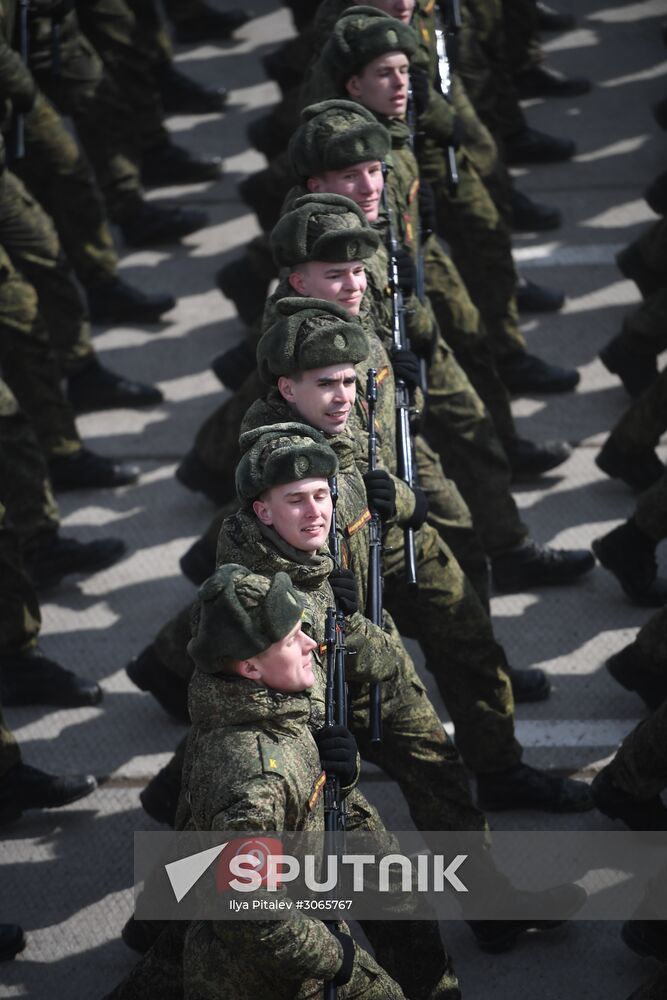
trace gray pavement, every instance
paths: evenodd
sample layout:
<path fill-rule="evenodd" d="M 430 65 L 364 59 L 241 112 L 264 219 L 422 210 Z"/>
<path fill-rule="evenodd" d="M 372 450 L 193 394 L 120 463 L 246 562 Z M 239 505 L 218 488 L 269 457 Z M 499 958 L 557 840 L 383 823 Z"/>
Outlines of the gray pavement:
<path fill-rule="evenodd" d="M 205 83 L 227 85 L 234 93 L 225 116 L 175 117 L 169 123 L 181 142 L 196 150 L 223 153 L 227 171 L 220 183 L 156 192 L 209 210 L 211 224 L 176 247 L 125 255 L 122 266 L 127 277 L 149 289 L 172 289 L 180 303 L 162 327 L 99 330 L 95 343 L 109 367 L 161 384 L 167 402 L 153 411 L 92 414 L 79 420 L 80 431 L 97 451 L 138 460 L 143 472 L 139 485 L 111 492 L 70 494 L 60 498 L 65 529 L 83 540 L 108 533 L 124 538 L 130 553 L 121 563 L 95 576 L 65 583 L 44 602 L 44 650 L 63 664 L 102 683 L 106 697 L 99 708 L 76 711 L 10 710 L 6 714 L 30 763 L 56 772 L 88 769 L 109 778 L 92 797 L 59 812 L 30 815 L 4 831 L 0 857 L 1 919 L 21 922 L 29 933 L 28 949 L 14 962 L 0 966 L 0 997 L 101 998 L 136 961 L 118 937 L 132 910 L 132 832 L 157 828 L 141 809 L 138 792 L 171 753 L 184 731 L 129 682 L 123 668 L 152 638 L 163 621 L 193 597 L 194 589 L 179 572 L 178 559 L 207 525 L 213 507 L 177 484 L 172 473 L 202 420 L 223 396 L 208 364 L 213 356 L 242 337 L 242 326 L 214 285 L 214 273 L 259 230 L 235 191 L 239 180 L 265 162 L 246 147 L 245 128 L 279 94 L 264 78 L 259 57 L 292 32 L 289 14 L 270 0 L 255 0 L 256 19 L 240 32 L 238 43 L 178 50 L 180 66 Z M 522 189 L 561 208 L 566 224 L 553 234 L 516 236 L 516 256 L 524 273 L 531 279 L 568 290 L 568 303 L 559 315 L 532 317 L 524 324 L 530 348 L 550 360 L 578 365 L 583 382 L 574 395 L 516 400 L 519 431 L 534 438 L 565 437 L 577 445 L 570 461 L 538 486 L 520 486 L 515 494 L 537 541 L 582 546 L 632 513 L 633 497 L 624 486 L 605 478 L 594 464 L 595 454 L 629 400 L 596 357 L 640 295 L 616 270 L 613 255 L 653 217 L 642 198 L 644 186 L 664 167 L 667 140 L 650 115 L 651 104 L 666 94 L 667 56 L 657 29 L 667 10 L 662 1 L 558 0 L 560 7 L 578 14 L 578 29 L 546 40 L 550 62 L 569 73 L 591 75 L 594 92 L 577 100 L 529 102 L 531 124 L 578 140 L 579 156 L 570 164 L 519 171 Z M 493 598 L 496 631 L 515 666 L 539 665 L 549 673 L 554 689 L 550 701 L 517 710 L 518 730 L 529 762 L 591 777 L 642 713 L 642 702 L 613 683 L 602 666 L 606 657 L 629 641 L 649 613 L 626 602 L 614 580 L 599 568 L 578 586 Z M 468 1000 L 623 1000 L 652 969 L 621 945 L 618 925 L 581 923 L 538 940 L 526 940 L 510 954 L 490 958 L 478 951 L 464 925 L 444 928 Z M 613 829 L 597 812 L 573 818 L 511 813 L 490 816 L 495 829 Z M 411 828 L 402 797 L 372 769 L 364 786 L 395 829 Z M 431 682 L 432 696 L 446 716 Z"/>

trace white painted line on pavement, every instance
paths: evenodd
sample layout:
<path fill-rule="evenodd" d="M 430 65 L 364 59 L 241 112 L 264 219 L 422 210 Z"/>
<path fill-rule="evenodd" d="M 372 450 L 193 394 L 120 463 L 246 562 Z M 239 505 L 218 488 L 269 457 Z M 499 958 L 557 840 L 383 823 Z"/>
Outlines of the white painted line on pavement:
<path fill-rule="evenodd" d="M 558 748 L 581 747 L 616 747 L 638 723 L 640 719 L 598 719 L 596 720 L 517 720 L 515 729 L 517 738 L 523 747 L 549 747 Z M 454 731 L 453 725 L 448 722 L 443 725 L 450 738 Z"/>
<path fill-rule="evenodd" d="M 615 255 L 622 250 L 626 244 L 607 243 L 572 246 L 562 246 L 553 243 L 527 247 L 514 248 L 513 255 L 515 262 L 527 267 L 601 265 L 615 265 Z"/>

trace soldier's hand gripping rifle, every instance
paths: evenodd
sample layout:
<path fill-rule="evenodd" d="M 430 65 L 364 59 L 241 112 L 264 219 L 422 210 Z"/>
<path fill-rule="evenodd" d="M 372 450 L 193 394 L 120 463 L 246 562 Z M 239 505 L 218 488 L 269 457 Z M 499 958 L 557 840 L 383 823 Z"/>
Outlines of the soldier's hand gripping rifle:
<path fill-rule="evenodd" d="M 397 378 L 395 384 L 396 390 L 397 429 L 396 434 L 398 474 L 412 489 L 416 487 L 416 474 L 410 425 L 410 416 L 413 409 L 409 388 L 402 379 Z M 405 311 L 402 292 L 399 284 L 397 264 L 397 243 L 393 227 L 386 182 L 384 183 L 383 200 L 389 235 L 389 278 L 392 302 L 392 332 L 394 348 L 401 350 L 409 350 L 410 346 L 405 325 Z M 407 526 L 404 530 L 404 545 L 407 585 L 412 588 L 417 586 L 417 571 L 414 530 Z"/>
<path fill-rule="evenodd" d="M 380 515 L 376 512 L 371 515 L 369 526 L 369 556 L 366 617 L 375 625 L 382 628 L 383 622 L 382 534 Z M 368 435 L 368 472 L 374 471 L 377 466 L 377 435 L 375 422 L 377 399 L 377 370 L 370 368 L 367 375 Z M 382 736 L 381 697 L 381 686 L 379 682 L 372 682 L 369 687 L 369 722 L 370 738 L 372 743 L 380 743 Z"/>
<path fill-rule="evenodd" d="M 441 93 L 446 100 L 451 101 L 451 67 L 447 49 L 447 41 L 448 35 L 456 33 L 461 25 L 460 0 L 439 0 L 435 5 L 434 17 L 436 26 L 435 31 L 439 81 Z M 448 182 L 450 190 L 455 195 L 459 183 L 458 170 L 456 160 L 456 147 L 450 143 L 447 148 Z M 445 16 L 442 15 L 445 8 Z"/>

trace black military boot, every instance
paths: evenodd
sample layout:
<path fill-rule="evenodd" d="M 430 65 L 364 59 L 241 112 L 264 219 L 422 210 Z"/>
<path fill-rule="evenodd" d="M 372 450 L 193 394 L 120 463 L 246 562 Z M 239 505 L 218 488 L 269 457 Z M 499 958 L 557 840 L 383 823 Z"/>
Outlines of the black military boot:
<path fill-rule="evenodd" d="M 152 947 L 165 925 L 159 921 L 140 920 L 131 915 L 121 931 L 122 939 L 126 946 L 139 954 L 145 954 Z"/>
<path fill-rule="evenodd" d="M 544 64 L 537 64 L 515 74 L 514 80 L 521 99 L 540 97 L 559 97 L 568 98 L 585 94 L 591 91 L 592 84 L 588 78 L 578 77 L 569 77 L 557 70 Z"/>
<path fill-rule="evenodd" d="M 648 297 L 661 289 L 664 283 L 664 278 L 663 274 L 653 269 L 647 265 L 637 244 L 632 242 L 616 255 L 616 263 L 623 276 L 634 282 L 644 298 Z"/>
<path fill-rule="evenodd" d="M 611 676 L 623 687 L 627 690 L 635 692 L 639 695 L 651 711 L 657 710 L 667 698 L 667 670 L 662 674 L 648 666 L 646 658 L 634 641 L 609 658 L 606 662 L 606 667 Z"/>
<path fill-rule="evenodd" d="M 540 546 L 530 539 L 504 553 L 491 557 L 492 580 L 497 591 L 514 592 L 529 589 L 538 586 L 570 584 L 594 568 L 595 561 L 591 552 L 587 550 L 558 550 L 545 546 Z"/>
<path fill-rule="evenodd" d="M 139 248 L 176 242 L 186 236 L 207 226 L 209 219 L 207 213 L 196 209 L 189 209 L 150 202 L 138 199 L 116 220 L 120 228 L 126 245 Z"/>
<path fill-rule="evenodd" d="M 131 681 L 141 690 L 150 692 L 166 712 L 181 722 L 189 723 L 188 704 L 188 681 L 169 671 L 156 654 L 152 643 L 127 665 L 126 672 Z"/>
<path fill-rule="evenodd" d="M 233 475 L 225 480 L 222 476 L 211 471 L 202 461 L 196 451 L 192 449 L 186 455 L 177 468 L 175 474 L 178 481 L 187 488 L 194 492 L 200 492 L 219 505 L 224 504 L 234 496 L 234 490 Z"/>
<path fill-rule="evenodd" d="M 538 668 L 524 669 L 511 668 L 509 665 L 505 668 L 510 680 L 515 703 L 529 703 L 542 701 L 549 698 L 551 691 L 551 685 L 545 672 Z"/>
<path fill-rule="evenodd" d="M 119 408 L 139 408 L 158 405 L 164 400 L 162 392 L 155 386 L 131 380 L 104 367 L 96 360 L 92 360 L 85 368 L 68 378 L 67 383 L 67 397 L 74 410 L 78 413 L 91 412 Z"/>
<path fill-rule="evenodd" d="M 7 706 L 49 705 L 61 707 L 78 707 L 98 704 L 102 698 L 102 689 L 97 683 L 80 677 L 44 656 L 37 647 L 26 653 L 5 653 L 0 656 L 0 703 Z"/>
<path fill-rule="evenodd" d="M 235 8 L 225 11 L 219 11 L 202 4 L 198 4 L 198 12 L 187 18 L 175 22 L 173 27 L 176 40 L 180 43 L 186 44 L 216 40 L 227 40 L 231 38 L 234 32 L 255 17 L 254 11 Z"/>
<path fill-rule="evenodd" d="M 646 607 L 661 607 L 667 603 L 667 580 L 657 578 L 656 542 L 643 533 L 632 518 L 605 535 L 592 542 L 592 549 L 600 563 L 616 577 L 627 596 L 636 604 Z"/>
<path fill-rule="evenodd" d="M 261 61 L 267 76 L 276 83 L 284 94 L 300 86 L 304 77 L 304 67 L 296 65 L 290 57 L 290 39 L 279 48 L 262 57 Z"/>
<path fill-rule="evenodd" d="M 204 536 L 195 542 L 182 556 L 179 563 L 183 574 L 198 587 L 210 576 L 214 573 L 216 566 L 216 554 Z"/>
<path fill-rule="evenodd" d="M 590 789 L 593 802 L 596 808 L 610 818 L 622 821 L 630 830 L 641 831 L 667 831 L 667 810 L 658 795 L 648 799 L 641 799 L 631 795 L 617 787 L 613 782 L 607 766 L 601 770 L 595 778 Z"/>
<path fill-rule="evenodd" d="M 155 187 L 206 182 L 219 180 L 223 173 L 223 166 L 221 157 L 199 157 L 191 153 L 186 149 L 171 142 L 167 142 L 147 150 L 142 154 L 140 170 L 142 182 L 148 187 Z"/>
<path fill-rule="evenodd" d="M 65 492 L 74 490 L 116 487 L 136 483 L 141 472 L 138 466 L 117 462 L 112 459 L 98 455 L 84 448 L 73 454 L 50 459 L 48 464 L 51 481 L 56 492 Z"/>
<path fill-rule="evenodd" d="M 246 256 L 242 256 L 223 266 L 217 273 L 216 278 L 217 285 L 224 296 L 233 302 L 239 316 L 248 327 L 261 320 L 265 303 L 268 296 L 269 283 L 259 276 Z"/>
<path fill-rule="evenodd" d="M 17 954 L 24 950 L 26 943 L 26 939 L 23 929 L 18 925 L 4 923 L 0 925 L 0 962 L 12 960 Z"/>
<path fill-rule="evenodd" d="M 565 294 L 560 290 L 547 288 L 520 276 L 517 284 L 516 293 L 517 308 L 521 313 L 546 312 L 555 312 L 560 310 L 565 302 Z"/>
<path fill-rule="evenodd" d="M 643 453 L 621 451 L 610 437 L 596 457 L 595 462 L 599 469 L 612 478 L 619 478 L 625 482 L 632 488 L 640 492 L 646 490 L 661 478 L 665 471 L 665 467 L 654 451 Z"/>
<path fill-rule="evenodd" d="M 177 780 L 172 768 L 168 764 L 150 781 L 140 794 L 140 800 L 145 811 L 151 818 L 172 828 L 175 826 L 176 816 L 181 787 L 181 783 Z"/>
<path fill-rule="evenodd" d="M 245 339 L 211 361 L 211 368 L 223 386 L 235 392 L 241 387 L 246 380 L 255 370 L 257 366 L 256 351 L 247 339 Z"/>
<path fill-rule="evenodd" d="M 627 347 L 622 334 L 614 337 L 598 355 L 609 372 L 618 375 L 625 389 L 631 397 L 637 398 L 654 382 L 658 375 L 657 363 L 655 356 L 640 353 Z"/>
<path fill-rule="evenodd" d="M 562 215 L 558 209 L 537 202 L 524 193 L 512 187 L 510 194 L 511 220 L 511 227 L 516 231 L 538 232 L 556 229 L 562 224 Z"/>
<path fill-rule="evenodd" d="M 541 0 L 536 3 L 538 19 L 537 20 L 538 30 L 543 31 L 562 31 L 572 29 L 576 23 L 574 16 L 570 14 L 555 10 Z"/>
<path fill-rule="evenodd" d="M 72 538 L 65 538 L 56 534 L 23 553 L 23 563 L 37 591 L 56 586 L 67 575 L 78 573 L 90 574 L 99 571 L 112 565 L 122 558 L 126 551 L 126 545 L 121 539 L 111 538 L 103 538 L 84 543 Z"/>
<path fill-rule="evenodd" d="M 572 449 L 566 442 L 554 441 L 548 441 L 539 443 L 518 437 L 502 442 L 512 473 L 513 480 L 518 481 L 523 479 L 537 477 L 559 466 L 567 460 L 572 454 Z"/>
<path fill-rule="evenodd" d="M 285 130 L 276 121 L 272 113 L 268 113 L 256 119 L 247 126 L 246 133 L 250 145 L 264 156 L 270 162 L 284 151 L 289 137 L 285 135 Z"/>
<path fill-rule="evenodd" d="M 580 812 L 594 808 L 588 785 L 584 782 L 550 774 L 520 763 L 504 771 L 476 775 L 477 785 L 477 802 L 480 809 L 494 811 L 513 809 L 536 809 L 559 813 Z"/>
<path fill-rule="evenodd" d="M 580 375 L 576 369 L 558 366 L 548 363 L 536 356 L 523 352 L 518 353 L 497 360 L 497 367 L 501 378 L 509 392 L 517 394 L 526 393 L 538 393 L 545 394 L 572 391 L 580 381 Z"/>
<path fill-rule="evenodd" d="M 642 957 L 652 957 L 663 963 L 667 963 L 667 920 L 653 920 L 633 919 L 623 923 L 621 930 L 621 938 L 629 948 Z"/>
<path fill-rule="evenodd" d="M 511 949 L 521 934 L 527 931 L 544 931 L 560 926 L 574 915 L 586 902 L 587 894 L 581 886 L 571 883 L 556 886 L 536 892 L 517 890 L 512 894 L 509 903 L 513 913 L 520 914 L 523 908 L 530 915 L 523 919 L 501 920 L 468 920 L 468 925 L 472 931 L 480 948 L 491 953 L 500 953 Z M 536 919 L 533 915 L 537 909 L 548 909 L 563 915 L 557 919 Z"/>
<path fill-rule="evenodd" d="M 97 780 L 91 775 L 54 776 L 21 762 L 0 778 L 0 823 L 7 822 L 16 818 L 29 809 L 57 808 L 86 797 L 97 788 Z"/>
<path fill-rule="evenodd" d="M 162 293 L 148 293 L 124 281 L 117 275 L 112 280 L 86 289 L 86 295 L 91 319 L 96 323 L 153 323 L 158 321 L 164 313 L 168 312 L 176 306 L 176 300 L 173 296 Z"/>
<path fill-rule="evenodd" d="M 646 190 L 644 196 L 647 203 L 654 212 L 659 215 L 667 215 L 667 171 L 662 171 L 651 183 Z M 667 123 L 667 98 L 665 99 L 665 119 Z"/>
<path fill-rule="evenodd" d="M 571 140 L 559 138 L 539 131 L 526 125 L 504 141 L 506 156 L 506 161 L 510 166 L 562 162 L 570 159 L 576 154 L 576 144 Z"/>
<path fill-rule="evenodd" d="M 159 65 L 156 77 L 161 100 L 164 110 L 169 114 L 203 114 L 222 112 L 228 102 L 229 92 L 223 87 L 214 89 L 206 87 L 180 71 L 170 59 Z"/>

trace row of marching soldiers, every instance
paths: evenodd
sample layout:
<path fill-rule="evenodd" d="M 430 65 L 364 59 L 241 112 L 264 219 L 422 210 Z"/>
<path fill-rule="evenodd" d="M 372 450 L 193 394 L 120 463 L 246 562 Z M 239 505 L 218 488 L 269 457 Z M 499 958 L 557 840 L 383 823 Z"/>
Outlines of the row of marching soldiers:
<path fill-rule="evenodd" d="M 199 443 L 179 467 L 179 479 L 223 503 L 207 534 L 187 555 L 184 568 L 201 584 L 197 601 L 168 623 L 127 669 L 131 679 L 192 728 L 172 759 L 141 793 L 148 814 L 180 830 L 323 830 L 329 815 L 320 792 L 322 771 L 344 803 L 346 830 L 384 830 L 383 821 L 356 785 L 365 760 L 377 765 L 399 786 L 418 830 L 486 831 L 485 809 L 528 809 L 567 813 L 600 806 L 623 816 L 623 793 L 609 768 L 592 786 L 525 765 L 514 728 L 514 703 L 548 698 L 549 682 L 540 670 L 512 670 L 488 617 L 487 559 L 499 591 L 573 582 L 593 568 L 591 552 L 544 549 L 530 539 L 510 493 L 511 468 L 542 472 L 566 458 L 566 448 L 522 441 L 513 428 L 507 392 L 515 376 L 566 389 L 567 374 L 527 355 L 517 330 L 504 352 L 498 346 L 513 328 L 506 315 L 492 326 L 481 321 L 462 278 L 436 238 L 455 204 L 470 199 L 460 216 L 462 240 L 482 183 L 471 159 L 438 131 L 451 109 L 440 88 L 446 68 L 433 5 L 381 2 L 368 6 L 320 5 L 321 47 L 309 78 L 309 102 L 285 153 L 294 182 L 268 242 L 280 280 L 246 346 L 231 357 L 246 372 L 235 395 L 206 423 L 212 466 Z M 145 956 L 111 995 L 236 999 L 329 996 L 456 1000 L 462 992 L 434 921 L 364 921 L 374 958 L 351 937 L 348 926 L 301 917 L 283 922 L 200 922 L 161 925 L 132 918 L 122 931 L 125 942 Z M 539 893 L 511 888 L 518 918 L 468 921 L 479 947 L 493 952 L 509 949 L 524 931 L 543 926 L 532 917 L 537 896 L 572 916 L 586 901 L 582 888 L 568 883 Z M 446 736 L 401 637 L 417 639 L 454 725 L 456 749 Z M 331 678 L 332 619 L 344 640 L 346 692 Z M 484 883 L 491 899 L 504 877 L 490 865 Z M 664 824 L 665 810 L 656 797 L 647 804 L 653 824 Z M 634 920 L 625 926 L 640 935 L 651 922 Z M 473 802 L 465 768 L 475 774 L 477 793 Z M 479 261 L 477 280 L 494 279 Z M 641 996 L 660 996 L 655 982 Z"/>

